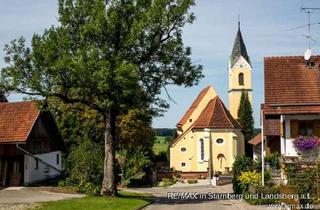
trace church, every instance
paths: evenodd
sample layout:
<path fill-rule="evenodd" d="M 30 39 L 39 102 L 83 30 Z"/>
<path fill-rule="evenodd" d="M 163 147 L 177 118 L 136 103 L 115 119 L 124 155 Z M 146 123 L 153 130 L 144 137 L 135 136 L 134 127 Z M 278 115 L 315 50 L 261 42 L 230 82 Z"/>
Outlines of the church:
<path fill-rule="evenodd" d="M 178 136 L 170 143 L 170 168 L 183 173 L 188 174 L 192 177 L 207 177 L 210 168 L 212 174 L 216 173 L 227 174 L 231 171 L 235 157 L 245 153 L 245 146 L 244 137 L 241 131 L 241 126 L 236 119 L 238 118 L 238 111 L 242 90 L 245 90 L 248 94 L 250 102 L 252 103 L 251 70 L 251 64 L 241 32 L 240 27 L 240 22 L 238 22 L 238 29 L 229 61 L 228 75 L 229 81 L 228 100 L 229 98 L 229 107 L 227 108 L 212 85 L 208 86 L 202 90 L 189 108 L 177 124 L 177 130 Z"/>

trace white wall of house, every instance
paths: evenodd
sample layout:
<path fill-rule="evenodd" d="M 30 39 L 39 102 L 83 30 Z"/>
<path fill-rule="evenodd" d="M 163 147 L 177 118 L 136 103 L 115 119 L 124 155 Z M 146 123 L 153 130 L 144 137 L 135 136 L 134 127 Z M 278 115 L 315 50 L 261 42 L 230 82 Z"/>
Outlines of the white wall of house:
<path fill-rule="evenodd" d="M 298 155 L 295 148 L 294 147 L 293 142 L 294 138 L 291 138 L 290 133 L 290 120 L 315 120 L 320 119 L 320 115 L 283 115 L 281 116 L 285 122 L 285 138 L 281 138 L 281 153 L 282 155 L 294 157 Z"/>
<path fill-rule="evenodd" d="M 24 184 L 26 185 L 45 180 L 46 179 L 54 177 L 61 174 L 62 166 L 62 162 L 61 151 L 55 151 L 49 153 L 34 155 L 36 157 L 41 160 L 37 160 L 33 157 L 28 155 L 24 155 Z M 58 170 L 55 169 L 42 162 L 43 161 L 58 169 Z"/>
<path fill-rule="evenodd" d="M 260 159 L 261 157 L 261 143 L 257 145 L 254 145 L 253 148 L 253 160 L 257 160 L 256 161 Z"/>

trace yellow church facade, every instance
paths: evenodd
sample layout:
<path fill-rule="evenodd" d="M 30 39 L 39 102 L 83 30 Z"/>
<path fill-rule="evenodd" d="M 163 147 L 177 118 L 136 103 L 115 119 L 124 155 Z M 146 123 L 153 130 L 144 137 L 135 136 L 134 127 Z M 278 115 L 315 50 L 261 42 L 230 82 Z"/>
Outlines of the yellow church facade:
<path fill-rule="evenodd" d="M 178 137 L 170 144 L 170 167 L 177 171 L 186 172 L 207 172 L 209 167 L 209 159 L 211 155 L 212 165 L 212 171 L 215 172 L 228 173 L 231 169 L 236 156 L 244 153 L 244 140 L 239 123 L 233 118 L 211 85 L 202 90 L 191 106 L 178 124 Z M 211 141 L 211 154 L 210 153 L 210 138 L 206 129 L 210 129 Z"/>
<path fill-rule="evenodd" d="M 207 173 L 210 167 L 213 173 L 220 172 L 225 175 L 230 172 L 236 157 L 245 153 L 245 146 L 244 137 L 241 131 L 241 127 L 237 120 L 241 94 L 243 90 L 249 94 L 249 99 L 252 103 L 251 74 L 251 64 L 242 37 L 239 24 L 238 32 L 233 47 L 232 53 L 229 60 L 229 89 L 228 93 L 229 103 L 229 108 L 228 110 L 212 86 L 208 86 L 201 91 L 190 107 L 186 112 L 177 125 L 177 130 L 178 136 L 170 145 L 170 167 L 175 170 L 188 173 Z M 209 168 L 210 157 L 212 164 Z"/>

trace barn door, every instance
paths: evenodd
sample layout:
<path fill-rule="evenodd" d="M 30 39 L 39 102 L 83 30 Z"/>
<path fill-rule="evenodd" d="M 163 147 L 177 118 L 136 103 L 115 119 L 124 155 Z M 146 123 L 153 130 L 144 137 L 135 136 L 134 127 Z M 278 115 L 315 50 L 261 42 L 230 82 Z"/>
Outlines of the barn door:
<path fill-rule="evenodd" d="M 19 168 L 20 168 L 20 164 L 19 160 L 14 160 L 13 163 L 12 172 L 11 170 L 10 177 L 10 186 L 18 186 L 20 184 L 21 174 Z"/>

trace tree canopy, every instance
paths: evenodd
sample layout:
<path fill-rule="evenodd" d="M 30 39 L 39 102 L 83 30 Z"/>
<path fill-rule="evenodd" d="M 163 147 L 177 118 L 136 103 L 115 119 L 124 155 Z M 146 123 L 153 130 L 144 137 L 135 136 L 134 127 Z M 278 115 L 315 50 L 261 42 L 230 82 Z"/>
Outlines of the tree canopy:
<path fill-rule="evenodd" d="M 102 195 L 114 195 L 116 191 L 114 183 L 114 165 L 116 134 L 116 121 L 118 116 L 130 109 L 143 107 L 151 109 L 155 113 L 168 107 L 166 102 L 158 96 L 162 90 L 166 91 L 166 85 L 183 85 L 187 87 L 197 84 L 202 75 L 202 66 L 193 64 L 191 57 L 191 48 L 183 46 L 182 29 L 185 25 L 194 21 L 195 17 L 189 9 L 196 3 L 192 0 L 58 0 L 58 16 L 59 24 L 34 35 L 29 47 L 23 37 L 14 40 L 5 47 L 5 58 L 6 66 L 1 73 L 0 88 L 6 91 L 13 91 L 31 96 L 40 96 L 47 100 L 55 98 L 67 104 L 82 104 L 98 112 L 104 117 L 105 127 L 105 148 L 104 177 L 101 191 Z"/>

